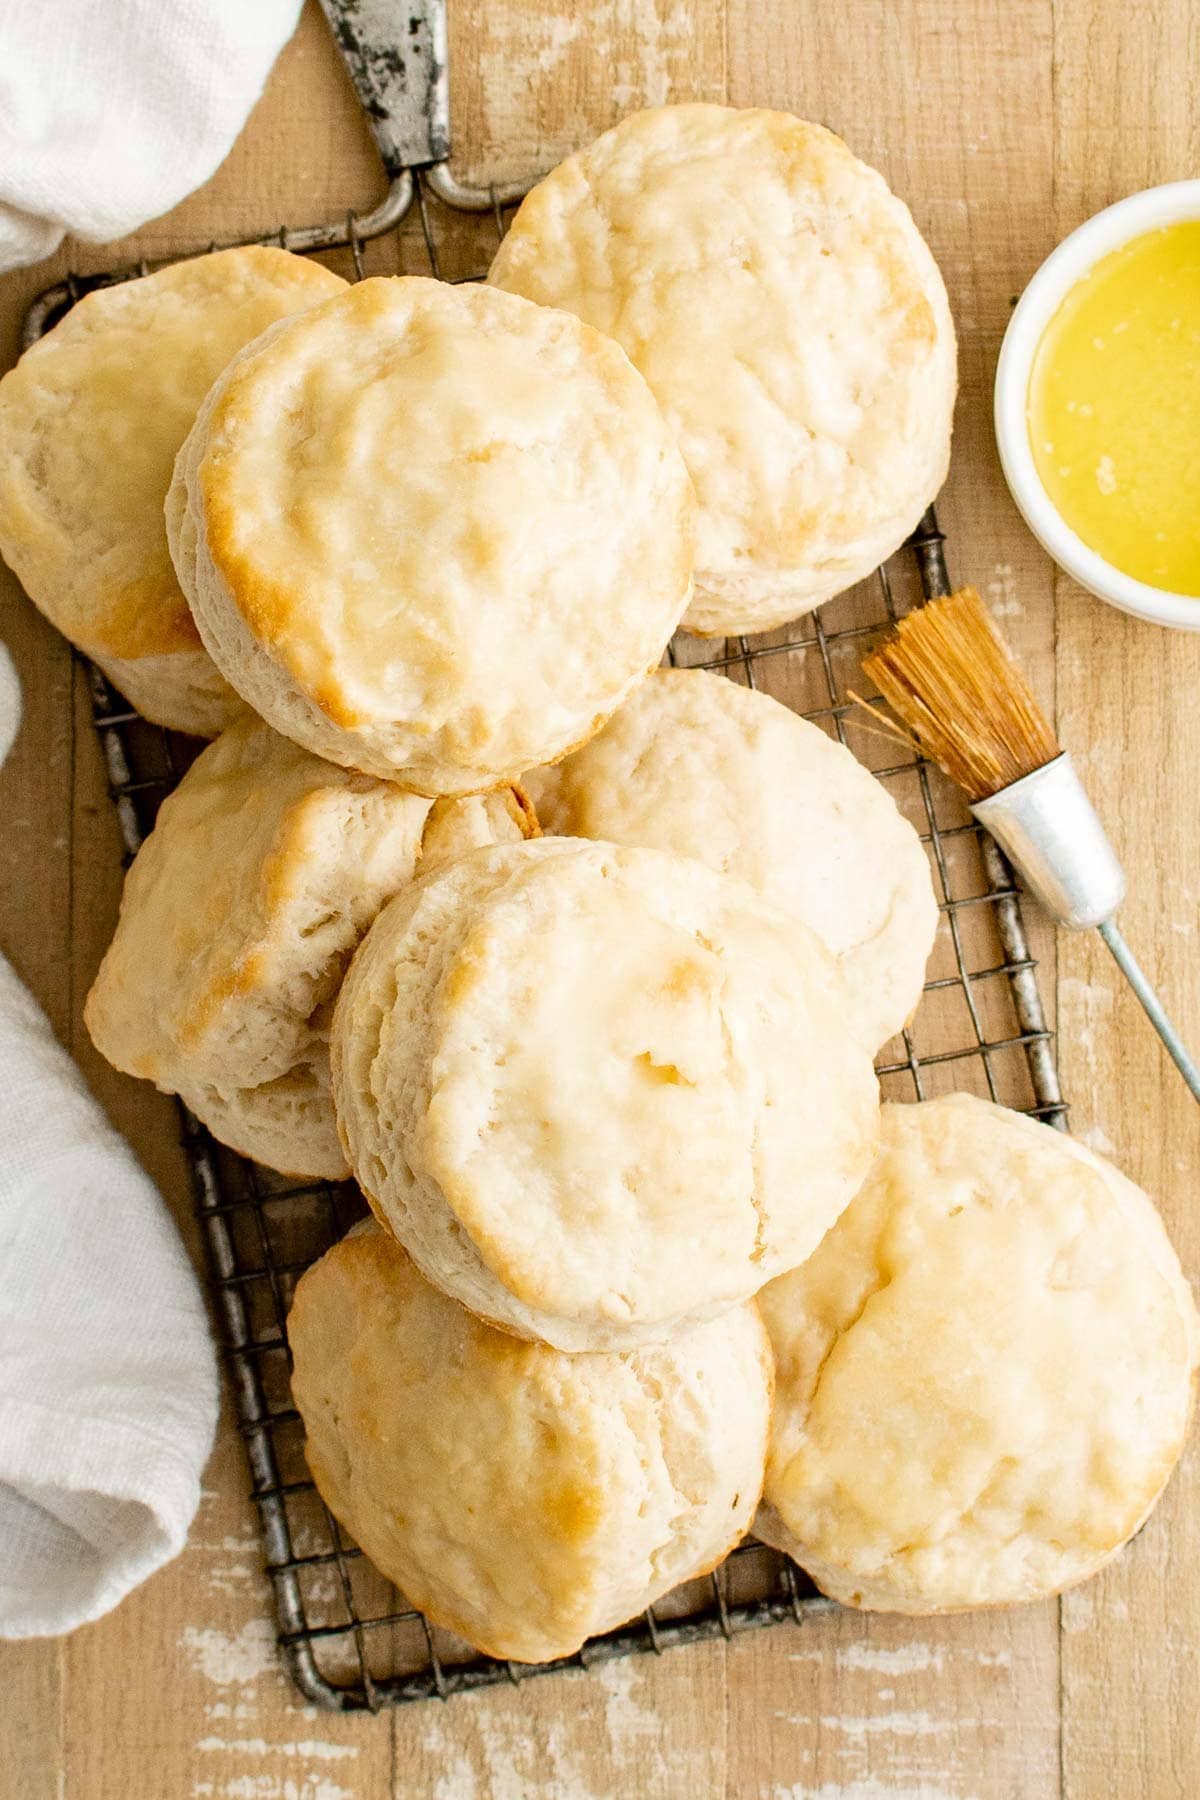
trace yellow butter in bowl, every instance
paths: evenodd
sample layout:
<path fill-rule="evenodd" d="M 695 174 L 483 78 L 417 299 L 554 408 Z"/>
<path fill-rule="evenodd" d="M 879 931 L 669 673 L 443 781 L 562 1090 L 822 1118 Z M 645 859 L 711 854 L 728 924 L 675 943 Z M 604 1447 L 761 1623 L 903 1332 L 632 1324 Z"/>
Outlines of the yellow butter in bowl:
<path fill-rule="evenodd" d="M 1179 595 L 1200 596 L 1200 219 L 1185 219 L 1142 234 L 1101 258 L 1064 296 L 1043 331 L 1031 364 L 1027 400 L 1029 442 L 1038 476 L 1050 501 L 1081 540 L 1115 568 L 1143 583 Z"/>
<path fill-rule="evenodd" d="M 1190 178 L 1131 194 L 1088 219 L 1058 245 L 1031 278 L 1008 323 L 996 368 L 994 417 L 999 458 L 1013 498 L 1030 529 L 1057 564 L 1082 587 L 1128 614 L 1179 629 L 1200 632 L 1200 179 Z"/>

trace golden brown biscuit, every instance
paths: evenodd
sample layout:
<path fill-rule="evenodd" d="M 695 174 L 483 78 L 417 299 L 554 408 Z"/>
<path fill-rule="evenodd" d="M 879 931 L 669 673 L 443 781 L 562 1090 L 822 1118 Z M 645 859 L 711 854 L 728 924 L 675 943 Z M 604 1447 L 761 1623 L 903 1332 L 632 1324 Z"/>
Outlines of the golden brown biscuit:
<path fill-rule="evenodd" d="M 37 606 L 75 645 L 92 657 L 138 709 L 157 723 L 204 736 L 214 736 L 242 708 L 204 651 L 170 561 L 162 512 L 175 457 L 211 384 L 233 355 L 269 325 L 345 288 L 345 282 L 318 264 L 275 248 L 253 246 L 197 257 L 89 294 L 0 381 L 0 550 Z"/>
<path fill-rule="evenodd" d="M 785 113 L 690 103 L 636 112 L 553 171 L 524 201 L 495 259 L 488 280 L 504 289 L 574 313 L 619 341 L 652 387 L 683 452 L 700 500 L 695 593 L 685 623 L 703 635 L 762 631 L 794 618 L 860 579 L 902 543 L 940 487 L 947 471 L 956 379 L 954 334 L 942 278 L 902 201 L 831 132 Z"/>
<path fill-rule="evenodd" d="M 410 880 L 421 856 L 428 822 L 431 866 L 440 866 L 479 839 L 493 843 L 520 839 L 528 827 L 515 801 L 499 795 L 447 803 L 430 822 L 430 801 L 320 761 L 247 714 L 202 754 L 169 798 L 127 876 L 118 927 L 87 1001 L 84 1017 L 95 1044 L 113 1065 L 178 1094 L 220 1140 L 265 1165 L 299 1176 L 343 1177 L 348 1171 L 333 1119 L 327 1041 L 333 1001 L 352 952 L 381 905 Z"/>
<path fill-rule="evenodd" d="M 770 1354 L 756 1309 L 746 1304 L 653 1350 L 572 1356 L 496 1332 L 430 1286 L 389 1235 L 370 1223 L 334 1247 L 299 1282 L 289 1322 L 294 1397 L 307 1429 L 307 1459 L 325 1502 L 380 1569 L 429 1619 L 495 1656 L 537 1663 L 572 1654 L 587 1637 L 619 1625 L 677 1584 L 713 1567 L 744 1533 L 760 1489 L 770 1400 Z"/>
<path fill-rule="evenodd" d="M 175 563 L 208 650 L 231 683 L 275 727 L 320 755 L 435 795 L 489 788 L 584 741 L 661 655 L 690 594 L 694 499 L 683 463 L 648 388 L 616 345 L 573 318 L 485 288 L 397 277 L 367 280 L 253 345 L 214 387 L 180 456 L 166 515 Z"/>
<path fill-rule="evenodd" d="M 869 1179 L 807 1264 L 766 1287 L 760 1299 L 777 1360 L 777 1396 L 759 1536 L 791 1553 L 831 1597 L 868 1609 L 929 1613 L 1038 1599 L 1092 1575 L 1137 1531 L 1158 1498 L 1180 1454 L 1191 1408 L 1198 1340 L 1195 1304 L 1157 1213 L 1145 1194 L 1085 1146 L 1045 1126 L 962 1093 L 921 1104 L 885 1106 L 881 1151 Z"/>
<path fill-rule="evenodd" d="M 357 953 L 335 1012 L 332 1053 L 337 1118 L 354 1172 L 376 1211 L 431 1280 L 492 1323 L 568 1350 L 621 1348 L 661 1338 L 734 1305 L 811 1251 L 863 1179 L 874 1149 L 879 1103 L 868 1051 L 843 1028 L 837 971 L 815 937 L 737 881 L 661 852 L 546 838 L 474 853 L 413 886 L 385 909 Z"/>

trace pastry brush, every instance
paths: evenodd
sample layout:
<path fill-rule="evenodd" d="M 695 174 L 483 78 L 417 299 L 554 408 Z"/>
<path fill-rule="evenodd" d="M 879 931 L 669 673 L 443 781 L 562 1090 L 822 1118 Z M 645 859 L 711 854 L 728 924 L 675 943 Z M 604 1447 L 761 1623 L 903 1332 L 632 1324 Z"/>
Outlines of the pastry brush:
<path fill-rule="evenodd" d="M 965 791 L 974 817 L 988 830 L 1023 876 L 1025 884 L 1057 922 L 1071 929 L 1097 928 L 1191 1091 L 1200 1101 L 1200 1073 L 1113 919 L 1126 893 L 1125 875 L 1067 752 L 1062 750 L 977 592 L 969 587 L 929 602 L 900 621 L 884 640 L 864 656 L 862 665 L 920 750 Z"/>

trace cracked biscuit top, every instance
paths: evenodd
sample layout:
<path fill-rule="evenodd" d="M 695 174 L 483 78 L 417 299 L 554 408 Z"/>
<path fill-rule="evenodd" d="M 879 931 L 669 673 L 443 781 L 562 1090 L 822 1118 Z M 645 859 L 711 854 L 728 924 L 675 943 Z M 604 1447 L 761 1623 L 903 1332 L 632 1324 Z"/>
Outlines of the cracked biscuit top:
<path fill-rule="evenodd" d="M 203 656 L 199 635 L 170 561 L 163 510 L 176 456 L 210 387 L 235 354 L 272 324 L 345 290 L 342 279 L 311 260 L 268 246 L 246 246 L 188 259 L 88 294 L 0 381 L 0 550 L 35 604 L 72 643 L 97 659 L 147 716 L 175 728 L 212 735 L 241 708 Z M 191 680 L 191 701 L 177 690 L 185 668 Z"/>
<path fill-rule="evenodd" d="M 874 1148 L 879 1103 L 868 1051 L 842 1028 L 838 971 L 816 937 L 739 882 L 665 853 L 561 838 L 477 852 L 421 882 L 383 911 L 356 957 L 336 1011 L 333 1039 L 335 1102 L 350 1161 L 374 1208 L 430 1279 L 488 1320 L 566 1349 L 609 1348 L 656 1339 L 734 1304 L 811 1252 L 864 1177 Z"/>
<path fill-rule="evenodd" d="M 429 1619 L 496 1656 L 537 1663 L 574 1652 L 585 1638 L 621 1624 L 675 1585 L 712 1568 L 746 1531 L 762 1484 L 771 1381 L 769 1348 L 755 1306 L 747 1303 L 662 1345 L 629 1352 L 572 1356 L 492 1330 L 426 1282 L 391 1238 L 374 1223 L 358 1227 L 302 1276 L 289 1321 L 295 1400 L 305 1422 L 307 1459 L 324 1500 L 374 1562 Z"/>
<path fill-rule="evenodd" d="M 767 629 L 801 614 L 865 575 L 900 545 L 947 474 L 956 378 L 955 337 L 941 274 L 902 201 L 830 131 L 782 112 L 687 103 L 636 112 L 555 169 L 523 202 L 489 272 L 493 285 L 572 312 L 618 340 L 649 383 L 679 443 L 700 499 L 695 595 L 685 623 L 706 635 Z"/>
<path fill-rule="evenodd" d="M 777 1400 L 759 1535 L 794 1556 L 824 1591 L 845 1604 L 926 1614 L 1037 1599 L 1091 1575 L 1141 1526 L 1179 1456 L 1189 1416 L 1197 1354 L 1197 1318 L 1191 1292 L 1151 1200 L 1106 1161 L 1060 1132 L 964 1093 L 922 1103 L 885 1106 L 880 1153 L 868 1180 L 808 1263 L 767 1286 L 760 1298 L 777 1359 Z"/>
<path fill-rule="evenodd" d="M 661 656 L 690 596 L 695 500 L 680 454 L 647 385 L 617 345 L 574 317 L 489 288 L 405 277 L 368 279 L 257 340 L 212 389 L 177 460 L 166 522 L 176 568 L 208 650 L 233 687 L 277 729 L 320 756 L 432 795 L 486 790 L 585 741 Z"/>

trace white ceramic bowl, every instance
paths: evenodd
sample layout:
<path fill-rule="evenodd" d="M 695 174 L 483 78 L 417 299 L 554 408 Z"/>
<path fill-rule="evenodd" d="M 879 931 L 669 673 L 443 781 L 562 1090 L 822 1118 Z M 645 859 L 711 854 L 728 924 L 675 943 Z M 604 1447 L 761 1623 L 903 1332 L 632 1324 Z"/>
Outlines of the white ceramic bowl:
<path fill-rule="evenodd" d="M 1064 297 L 1100 258 L 1151 230 L 1185 220 L 1200 219 L 1200 179 L 1190 179 L 1144 190 L 1103 210 L 1067 237 L 1038 269 L 1018 303 L 1004 337 L 996 373 L 994 411 L 996 438 L 1006 480 L 1025 521 L 1052 558 L 1084 588 L 1128 613 L 1151 621 L 1194 631 L 1200 629 L 1200 598 L 1158 589 L 1119 570 L 1081 540 L 1050 500 L 1037 473 L 1029 438 L 1027 407 L 1031 364 L 1045 328 Z"/>

